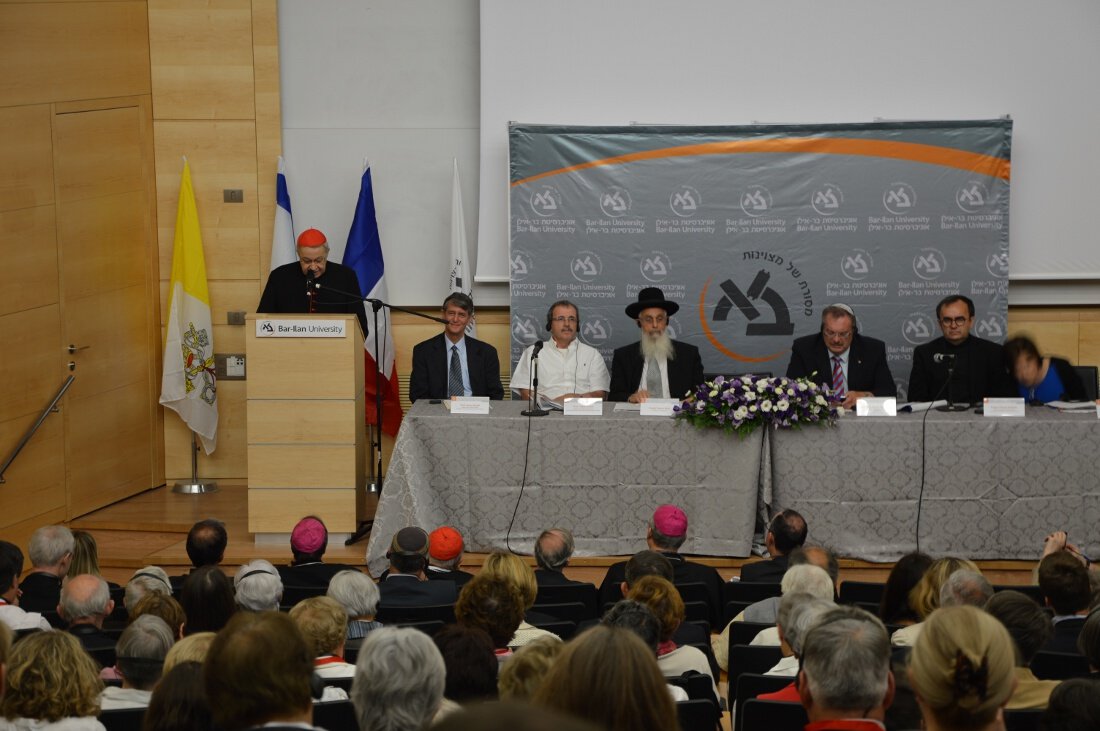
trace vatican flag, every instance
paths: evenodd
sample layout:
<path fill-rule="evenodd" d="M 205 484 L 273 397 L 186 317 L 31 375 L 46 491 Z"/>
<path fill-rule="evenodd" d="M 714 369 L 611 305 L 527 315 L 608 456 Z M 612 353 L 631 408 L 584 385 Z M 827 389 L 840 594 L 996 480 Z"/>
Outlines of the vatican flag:
<path fill-rule="evenodd" d="M 218 419 L 214 348 L 211 312 L 201 237 L 189 166 L 184 158 L 176 222 L 171 279 L 168 294 L 168 311 L 160 404 L 177 412 L 190 429 L 200 438 L 207 455 L 215 450 Z"/>

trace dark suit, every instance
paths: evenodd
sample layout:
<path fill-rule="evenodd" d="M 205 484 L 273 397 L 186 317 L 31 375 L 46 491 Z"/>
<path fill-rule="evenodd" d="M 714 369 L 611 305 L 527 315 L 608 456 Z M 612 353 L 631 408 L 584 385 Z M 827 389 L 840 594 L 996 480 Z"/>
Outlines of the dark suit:
<path fill-rule="evenodd" d="M 788 556 L 783 555 L 771 558 L 767 560 L 746 564 L 741 567 L 740 582 L 749 582 L 780 583 L 788 567 Z"/>
<path fill-rule="evenodd" d="M 380 607 L 414 607 L 453 604 L 457 598 L 457 590 L 454 581 L 422 581 L 414 575 L 392 573 L 379 583 Z"/>
<path fill-rule="evenodd" d="M 314 313 L 333 313 L 356 314 L 365 338 L 369 332 L 363 302 L 359 298 L 361 289 L 354 269 L 332 262 L 328 262 L 324 274 L 315 281 L 321 288 L 314 293 Z M 284 313 L 309 313 L 309 298 L 306 294 L 306 278 L 297 261 L 272 269 L 256 312 L 273 314 Z"/>
<path fill-rule="evenodd" d="M 34 572 L 25 575 L 22 579 L 19 587 L 22 592 L 19 602 L 20 607 L 27 611 L 36 612 L 56 612 L 60 601 L 61 579 L 51 574 L 40 572 Z"/>
<path fill-rule="evenodd" d="M 673 584 L 703 583 L 706 587 L 710 598 L 709 605 L 712 617 L 722 617 L 723 581 L 715 568 L 687 561 L 683 556 L 675 552 L 661 551 L 673 566 Z M 610 566 L 599 588 L 599 603 L 601 612 L 605 605 L 617 602 L 622 599 L 621 585 L 625 580 L 626 561 L 621 561 Z"/>
<path fill-rule="evenodd" d="M 426 568 L 426 578 L 430 581 L 449 581 L 453 583 L 458 592 L 467 582 L 473 578 L 473 574 L 458 569 L 452 570 L 441 569 L 441 568 L 430 566 Z"/>
<path fill-rule="evenodd" d="M 875 397 L 897 397 L 896 387 L 886 360 L 885 345 L 882 341 L 855 333 L 853 336 L 848 355 L 846 391 L 870 391 Z M 817 333 L 795 339 L 786 373 L 787 378 L 810 378 L 820 385 L 832 387 L 832 353 L 827 349 L 822 334 Z"/>
<path fill-rule="evenodd" d="M 638 391 L 645 363 L 639 342 L 616 349 L 613 354 L 611 378 L 608 401 L 627 401 L 630 395 Z M 669 394 L 670 398 L 681 398 L 690 390 L 704 382 L 703 368 L 699 351 L 695 346 L 673 340 L 675 357 L 667 363 Z"/>
<path fill-rule="evenodd" d="M 104 667 L 112 667 L 116 661 L 115 652 L 116 642 L 114 638 L 92 624 L 85 624 L 70 625 L 68 632 L 76 637 L 87 652 Z"/>
<path fill-rule="evenodd" d="M 935 399 L 948 399 L 956 403 L 970 403 L 979 402 L 985 397 L 1010 397 L 1018 395 L 1006 368 L 1002 347 L 996 343 L 971 335 L 959 345 L 950 344 L 943 336 L 914 349 L 912 367 L 907 392 L 909 401 L 931 401 Z M 945 387 L 948 376 L 947 364 L 934 362 L 935 354 L 949 354 L 955 356 L 953 381 L 949 389 Z"/>
<path fill-rule="evenodd" d="M 568 579 L 562 572 L 543 569 L 535 569 L 536 582 L 538 586 L 555 586 L 578 585 L 584 585 L 588 583 Z"/>
<path fill-rule="evenodd" d="M 303 587 L 322 587 L 327 588 L 332 578 L 338 573 L 345 570 L 359 571 L 356 567 L 344 564 L 332 563 L 312 562 L 299 565 L 283 566 L 276 567 L 284 586 Z"/>
<path fill-rule="evenodd" d="M 423 398 L 443 399 L 448 397 L 448 370 L 450 341 L 442 333 L 416 345 L 413 350 L 412 367 L 409 383 L 409 399 L 414 402 Z M 486 396 L 494 400 L 503 400 L 503 392 L 498 355 L 491 345 L 467 336 L 465 342 L 467 364 L 472 396 Z"/>
<path fill-rule="evenodd" d="M 1081 654 L 1077 644 L 1079 635 L 1086 620 L 1085 615 L 1061 620 L 1053 624 L 1054 630 L 1052 636 L 1041 649 L 1047 652 Z"/>

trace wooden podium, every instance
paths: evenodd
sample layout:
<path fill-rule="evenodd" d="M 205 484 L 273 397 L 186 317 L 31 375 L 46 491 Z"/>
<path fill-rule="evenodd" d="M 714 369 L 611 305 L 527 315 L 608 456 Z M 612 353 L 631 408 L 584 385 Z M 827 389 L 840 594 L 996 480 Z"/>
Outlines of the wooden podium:
<path fill-rule="evenodd" d="M 321 518 L 331 533 L 354 533 L 365 512 L 366 469 L 363 336 L 356 316 L 337 314 L 250 314 L 246 321 L 248 508 L 248 530 L 252 533 L 289 533 L 300 518 L 312 514 Z"/>

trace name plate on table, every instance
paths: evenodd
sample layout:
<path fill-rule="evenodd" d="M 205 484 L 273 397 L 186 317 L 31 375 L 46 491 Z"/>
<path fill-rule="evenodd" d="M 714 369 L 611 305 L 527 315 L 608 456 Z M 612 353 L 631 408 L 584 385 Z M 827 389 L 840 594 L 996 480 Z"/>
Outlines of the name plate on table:
<path fill-rule="evenodd" d="M 640 412 L 641 416 L 658 416 L 671 417 L 674 413 L 672 408 L 682 402 L 678 399 L 648 399 L 640 404 Z"/>
<path fill-rule="evenodd" d="M 564 416 L 602 416 L 603 399 L 591 397 L 575 397 L 564 400 Z"/>
<path fill-rule="evenodd" d="M 471 414 L 486 415 L 490 413 L 490 399 L 486 396 L 473 396 L 469 397 L 456 397 L 448 402 L 451 414 Z"/>
<path fill-rule="evenodd" d="M 347 334 L 344 320 L 306 320 L 256 319 L 256 337 L 291 337 L 322 338 L 344 338 Z"/>
<path fill-rule="evenodd" d="M 895 397 L 867 397 L 856 400 L 856 416 L 897 416 L 897 401 Z"/>
<path fill-rule="evenodd" d="M 987 417 L 1025 417 L 1025 400 L 1022 398 L 987 398 L 983 399 L 983 415 Z"/>

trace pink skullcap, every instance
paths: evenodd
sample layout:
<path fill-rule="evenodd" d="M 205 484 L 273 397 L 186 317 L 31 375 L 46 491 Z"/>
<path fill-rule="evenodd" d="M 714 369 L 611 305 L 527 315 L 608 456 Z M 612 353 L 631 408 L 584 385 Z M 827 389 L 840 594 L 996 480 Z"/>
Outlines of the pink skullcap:
<path fill-rule="evenodd" d="M 322 246 L 327 243 L 327 239 L 321 231 L 314 228 L 310 228 L 302 232 L 297 239 L 297 245 L 301 247 L 310 248 Z"/>
<path fill-rule="evenodd" d="M 306 517 L 299 521 L 294 528 L 291 535 L 291 543 L 292 549 L 300 553 L 313 554 L 324 546 L 327 540 L 327 530 L 321 521 L 313 517 Z"/>
<path fill-rule="evenodd" d="M 657 531 L 666 536 L 673 538 L 681 537 L 686 535 L 688 522 L 686 514 L 678 507 L 670 504 L 658 506 L 653 516 L 653 524 Z"/>

